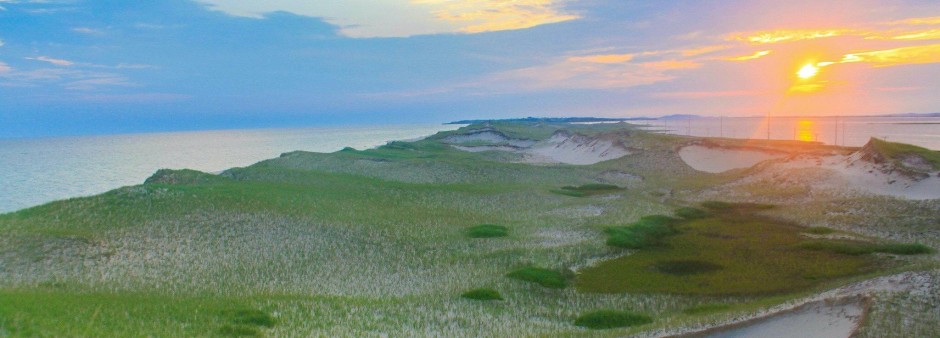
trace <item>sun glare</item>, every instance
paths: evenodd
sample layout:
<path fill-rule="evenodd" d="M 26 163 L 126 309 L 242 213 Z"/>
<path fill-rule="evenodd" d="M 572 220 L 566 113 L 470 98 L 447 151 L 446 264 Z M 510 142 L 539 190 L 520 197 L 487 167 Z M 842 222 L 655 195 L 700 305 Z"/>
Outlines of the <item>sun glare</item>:
<path fill-rule="evenodd" d="M 802 79 L 808 79 L 813 77 L 818 74 L 819 70 L 820 69 L 816 66 L 812 64 L 807 64 L 801 68 L 797 73 L 797 76 Z"/>

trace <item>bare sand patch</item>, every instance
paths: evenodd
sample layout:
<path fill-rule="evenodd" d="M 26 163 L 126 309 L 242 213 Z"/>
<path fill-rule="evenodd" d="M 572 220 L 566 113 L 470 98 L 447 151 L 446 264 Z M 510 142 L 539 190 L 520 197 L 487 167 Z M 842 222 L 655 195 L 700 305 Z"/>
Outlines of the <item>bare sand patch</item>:
<path fill-rule="evenodd" d="M 786 156 L 785 154 L 768 152 L 756 150 L 729 148 L 708 147 L 697 145 L 683 147 L 679 151 L 679 156 L 684 162 L 695 170 L 712 173 L 719 173 L 735 169 L 741 169 L 751 167 L 758 163 L 768 160 L 782 158 Z"/>

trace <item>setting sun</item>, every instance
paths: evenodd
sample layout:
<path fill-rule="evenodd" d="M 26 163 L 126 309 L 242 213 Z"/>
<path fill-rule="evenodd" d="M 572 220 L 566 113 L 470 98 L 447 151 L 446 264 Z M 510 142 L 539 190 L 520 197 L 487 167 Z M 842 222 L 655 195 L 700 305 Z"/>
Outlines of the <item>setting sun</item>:
<path fill-rule="evenodd" d="M 801 68 L 797 73 L 797 76 L 802 79 L 808 79 L 813 77 L 818 74 L 819 70 L 820 69 L 816 66 L 812 64 L 807 64 Z"/>

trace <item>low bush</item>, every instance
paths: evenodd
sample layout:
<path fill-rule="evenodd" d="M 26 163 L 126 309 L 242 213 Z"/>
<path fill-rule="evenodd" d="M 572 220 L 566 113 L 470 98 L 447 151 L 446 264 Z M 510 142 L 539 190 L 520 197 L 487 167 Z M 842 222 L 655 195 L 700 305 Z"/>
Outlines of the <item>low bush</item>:
<path fill-rule="evenodd" d="M 519 280 L 535 283 L 548 288 L 565 288 L 568 283 L 563 274 L 557 271 L 548 269 L 533 267 L 526 267 L 510 272 L 507 277 Z"/>
<path fill-rule="evenodd" d="M 491 224 L 482 224 L 468 228 L 466 232 L 468 237 L 475 238 L 487 238 L 504 237 L 508 236 L 508 228 L 504 226 L 497 225 Z"/>
<path fill-rule="evenodd" d="M 624 189 L 616 185 L 593 183 L 595 184 L 587 184 L 579 186 L 565 186 L 560 189 L 551 190 L 551 192 L 568 196 L 577 197 L 585 197 L 595 195 L 606 194 L 622 190 Z"/>
<path fill-rule="evenodd" d="M 639 221 L 628 226 L 610 227 L 605 230 L 608 236 L 607 245 L 630 249 L 639 249 L 651 247 L 661 244 L 663 238 L 679 233 L 673 226 L 682 220 L 662 215 L 643 216 Z"/>
<path fill-rule="evenodd" d="M 495 290 L 488 288 L 478 288 L 466 292 L 461 295 L 461 297 L 474 300 L 488 301 L 491 300 L 503 300 L 503 299 L 499 292 Z"/>
<path fill-rule="evenodd" d="M 648 324 L 653 322 L 652 318 L 646 315 L 626 311 L 610 310 L 599 310 L 581 315 L 575 321 L 574 325 L 591 329 L 608 329 L 635 326 Z"/>

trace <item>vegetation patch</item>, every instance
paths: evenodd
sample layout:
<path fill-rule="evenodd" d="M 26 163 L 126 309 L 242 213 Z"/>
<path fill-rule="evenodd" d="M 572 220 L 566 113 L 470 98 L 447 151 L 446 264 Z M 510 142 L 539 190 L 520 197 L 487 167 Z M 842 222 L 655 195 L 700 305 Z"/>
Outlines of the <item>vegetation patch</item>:
<path fill-rule="evenodd" d="M 275 324 L 275 319 L 265 312 L 258 310 L 240 310 L 235 312 L 234 320 L 232 321 L 236 324 L 266 327 L 273 327 Z"/>
<path fill-rule="evenodd" d="M 889 243 L 872 243 L 855 241 L 839 240 L 814 240 L 798 243 L 801 248 L 812 250 L 829 252 L 847 255 L 863 255 L 875 253 L 884 253 L 902 255 L 907 255 L 928 254 L 934 252 L 931 248 L 921 244 Z"/>
<path fill-rule="evenodd" d="M 905 157 L 914 156 L 921 158 L 924 162 L 935 170 L 940 170 L 940 152 L 913 145 L 900 143 L 890 142 L 874 138 L 868 142 L 877 152 L 889 159 L 896 162 L 902 162 Z"/>
<path fill-rule="evenodd" d="M 654 263 L 652 266 L 653 270 L 662 273 L 671 275 L 684 276 L 710 272 L 718 270 L 722 268 L 720 265 L 708 262 L 696 260 L 671 260 Z"/>
<path fill-rule="evenodd" d="M 635 326 L 648 324 L 653 322 L 652 318 L 646 315 L 627 311 L 609 310 L 599 310 L 581 315 L 575 321 L 574 325 L 591 329 L 609 329 Z"/>
<path fill-rule="evenodd" d="M 478 288 L 466 292 L 461 295 L 461 297 L 474 300 L 488 301 L 495 300 L 503 300 L 501 294 L 497 291 L 493 289 L 487 288 Z"/>
<path fill-rule="evenodd" d="M 548 288 L 565 288 L 568 283 L 564 275 L 558 271 L 548 269 L 533 267 L 526 267 L 510 272 L 507 277 L 528 282 L 535 283 Z"/>
<path fill-rule="evenodd" d="M 615 185 L 594 183 L 596 184 L 587 184 L 579 186 L 565 186 L 560 189 L 551 190 L 552 192 L 563 195 L 575 197 L 587 197 L 597 195 L 608 194 L 623 190 L 625 189 Z"/>
<path fill-rule="evenodd" d="M 660 245 L 665 237 L 678 233 L 673 226 L 681 221 L 681 220 L 667 216 L 659 215 L 643 216 L 639 221 L 627 226 L 613 227 L 608 227 L 605 231 L 608 236 L 607 245 L 630 249 L 638 249 L 647 248 Z"/>
<path fill-rule="evenodd" d="M 504 237 L 508 236 L 508 228 L 504 226 L 491 224 L 482 224 L 475 226 L 471 227 L 466 230 L 467 236 L 473 238 L 489 238 Z"/>
<path fill-rule="evenodd" d="M 261 331 L 256 327 L 244 325 L 226 325 L 219 329 L 219 333 L 223 336 L 238 337 L 261 337 Z"/>
<path fill-rule="evenodd" d="M 652 238 L 652 241 L 633 241 L 644 244 L 632 246 L 641 249 L 631 255 L 609 260 L 579 271 L 576 283 L 579 290 L 587 292 L 620 293 L 662 293 L 700 295 L 769 295 L 801 290 L 834 279 L 866 273 L 878 268 L 881 260 L 876 256 L 847 255 L 831 251 L 811 249 L 798 244 L 806 240 L 801 234 L 806 228 L 757 214 L 767 206 L 751 204 L 736 204 L 721 202 L 710 202 L 707 207 L 711 210 L 709 217 L 681 220 L 659 216 L 637 222 L 654 230 L 647 236 L 635 235 L 644 231 L 624 232 L 623 238 Z"/>

